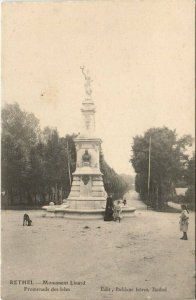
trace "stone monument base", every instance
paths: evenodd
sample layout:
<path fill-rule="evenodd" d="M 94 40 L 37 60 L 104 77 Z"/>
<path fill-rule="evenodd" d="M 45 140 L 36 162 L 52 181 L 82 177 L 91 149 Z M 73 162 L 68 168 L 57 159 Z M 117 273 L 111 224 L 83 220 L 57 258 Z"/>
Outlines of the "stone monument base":
<path fill-rule="evenodd" d="M 78 210 L 85 210 L 89 211 L 96 210 L 105 209 L 106 204 L 106 200 L 105 197 L 71 197 L 67 199 L 67 205 L 68 205 L 70 209 Z"/>
<path fill-rule="evenodd" d="M 45 211 L 42 216 L 44 217 L 53 218 L 57 218 L 76 219 L 82 219 L 80 220 L 87 219 L 93 219 L 91 220 L 98 219 L 102 219 L 103 221 L 105 210 L 105 208 L 99 209 L 93 209 L 89 210 L 81 209 L 76 209 L 70 208 L 67 204 L 63 204 L 63 205 L 52 205 L 42 207 Z M 135 212 L 135 208 L 131 207 L 123 207 L 122 210 L 122 217 L 124 218 L 129 217 L 133 217 Z"/>

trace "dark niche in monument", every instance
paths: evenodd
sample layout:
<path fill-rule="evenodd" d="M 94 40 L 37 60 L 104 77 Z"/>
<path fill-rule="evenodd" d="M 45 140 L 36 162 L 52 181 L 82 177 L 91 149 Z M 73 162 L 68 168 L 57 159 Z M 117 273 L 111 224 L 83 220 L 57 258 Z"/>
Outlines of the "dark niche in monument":
<path fill-rule="evenodd" d="M 90 177 L 88 175 L 84 175 L 82 176 L 82 180 L 85 186 L 86 185 L 87 185 L 89 181 Z"/>
<path fill-rule="evenodd" d="M 85 166 L 90 166 L 91 155 L 88 153 L 88 150 L 85 150 L 85 152 L 82 156 L 83 164 Z"/>

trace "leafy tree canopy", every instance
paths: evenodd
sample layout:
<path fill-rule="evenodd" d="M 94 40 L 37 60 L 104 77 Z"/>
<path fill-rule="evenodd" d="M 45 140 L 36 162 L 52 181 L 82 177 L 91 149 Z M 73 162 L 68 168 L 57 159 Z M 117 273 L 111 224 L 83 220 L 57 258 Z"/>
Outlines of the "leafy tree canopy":
<path fill-rule="evenodd" d="M 40 204 L 46 203 L 53 201 L 57 204 L 61 203 L 63 199 L 69 195 L 72 179 L 72 174 L 75 170 L 76 166 L 76 154 L 75 145 L 73 139 L 77 136 L 73 134 L 60 137 L 56 128 L 47 127 L 41 130 L 39 124 L 39 120 L 32 114 L 21 110 L 18 103 L 6 104 L 2 111 L 2 146 L 1 150 L 2 154 L 2 190 L 6 192 L 6 205 L 12 205 L 16 203 Z M 126 190 L 127 186 L 121 177 L 115 173 L 113 169 L 109 167 L 101 154 L 101 169 L 103 173 L 105 188 L 108 193 L 112 193 L 117 197 L 121 196 Z"/>
<path fill-rule="evenodd" d="M 176 182 L 181 179 L 187 167 L 189 156 L 185 150 L 193 144 L 193 138 L 189 135 L 185 135 L 178 139 L 175 130 L 171 130 L 166 127 L 161 128 L 152 128 L 146 131 L 144 135 L 134 137 L 134 142 L 132 148 L 133 154 L 130 160 L 134 168 L 137 175 L 136 178 L 136 190 L 140 192 L 141 196 L 144 201 L 150 201 L 153 207 L 157 209 L 162 209 L 165 203 L 172 194 L 172 190 Z M 150 167 L 150 197 L 148 191 L 149 153 L 150 143 L 151 138 Z"/>

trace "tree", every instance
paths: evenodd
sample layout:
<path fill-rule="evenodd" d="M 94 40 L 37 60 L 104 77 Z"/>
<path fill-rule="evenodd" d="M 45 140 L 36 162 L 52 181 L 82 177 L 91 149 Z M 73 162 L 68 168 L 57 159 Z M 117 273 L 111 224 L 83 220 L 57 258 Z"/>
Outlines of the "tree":
<path fill-rule="evenodd" d="M 127 174 L 119 174 L 127 184 L 127 189 L 129 190 L 134 189 L 135 177 L 135 176 Z"/>
<path fill-rule="evenodd" d="M 100 169 L 103 174 L 103 181 L 105 189 L 107 193 L 107 194 L 111 194 L 113 195 L 113 199 L 117 199 L 122 198 L 125 193 L 128 189 L 128 185 L 125 180 L 112 169 L 106 162 L 103 155 L 102 151 L 100 151 Z"/>
<path fill-rule="evenodd" d="M 60 137 L 56 128 L 52 128 L 46 127 L 42 132 L 39 126 L 39 120 L 33 114 L 22 111 L 17 103 L 12 104 L 6 104 L 2 111 L 2 190 L 6 192 L 6 196 L 8 200 L 8 205 L 21 204 L 39 205 L 53 201 L 57 204 L 61 203 L 63 198 L 67 198 L 70 192 L 72 180 L 72 174 L 75 170 L 76 166 L 76 151 L 74 142 L 75 134 Z M 104 175 L 104 185 L 108 193 L 113 193 L 116 198 L 121 197 L 125 192 L 127 188 L 126 182 L 111 168 L 107 165 L 101 153 L 101 169 Z"/>
<path fill-rule="evenodd" d="M 66 135 L 66 137 L 59 137 L 57 129 L 45 128 L 42 135 L 42 142 L 44 145 L 43 170 L 44 185 L 44 194 L 49 196 L 49 201 L 53 201 L 57 204 L 61 204 L 62 198 L 66 198 L 69 194 L 71 188 L 72 176 L 71 174 L 75 171 L 76 161 L 76 156 L 75 145 L 73 141 L 74 135 Z"/>
<path fill-rule="evenodd" d="M 195 209 L 195 155 L 193 155 L 189 160 L 188 158 L 187 166 L 185 170 L 184 176 L 183 177 L 185 182 L 186 182 L 188 189 L 185 194 L 185 201 L 184 201 L 188 206 L 191 209 Z"/>
<path fill-rule="evenodd" d="M 17 196 L 22 203 L 23 198 L 28 196 L 27 191 L 29 184 L 29 176 L 31 168 L 30 165 L 30 154 L 31 148 L 37 144 L 40 131 L 38 119 L 32 114 L 21 110 L 18 104 L 14 103 L 15 104 L 6 104 L 2 111 L 2 189 L 6 191 L 6 193 L 9 197 L 12 204 L 14 197 L 17 193 Z"/>
<path fill-rule="evenodd" d="M 175 130 L 173 131 L 165 127 L 161 128 L 152 128 L 145 132 L 144 136 L 138 136 L 134 137 L 134 143 L 132 147 L 133 153 L 132 157 L 130 160 L 134 168 L 137 175 L 135 185 L 142 198 L 147 204 L 149 200 L 154 209 L 159 210 L 163 209 L 167 201 L 171 198 L 173 186 L 182 176 L 186 166 L 188 158 L 188 156 L 185 152 L 187 146 L 191 146 L 193 141 L 192 137 L 190 135 L 186 135 L 179 139 L 177 139 L 177 135 Z M 149 191 L 148 189 L 149 167 L 149 151 L 150 137 L 151 139 L 150 168 L 150 180 Z"/>

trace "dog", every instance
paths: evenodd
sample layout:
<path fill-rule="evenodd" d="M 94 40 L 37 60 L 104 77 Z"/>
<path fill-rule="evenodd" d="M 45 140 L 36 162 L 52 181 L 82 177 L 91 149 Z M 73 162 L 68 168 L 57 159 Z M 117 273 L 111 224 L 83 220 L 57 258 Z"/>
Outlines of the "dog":
<path fill-rule="evenodd" d="M 25 213 L 23 217 L 23 227 L 24 225 L 31 226 L 32 221 L 29 216 L 29 215 Z"/>

